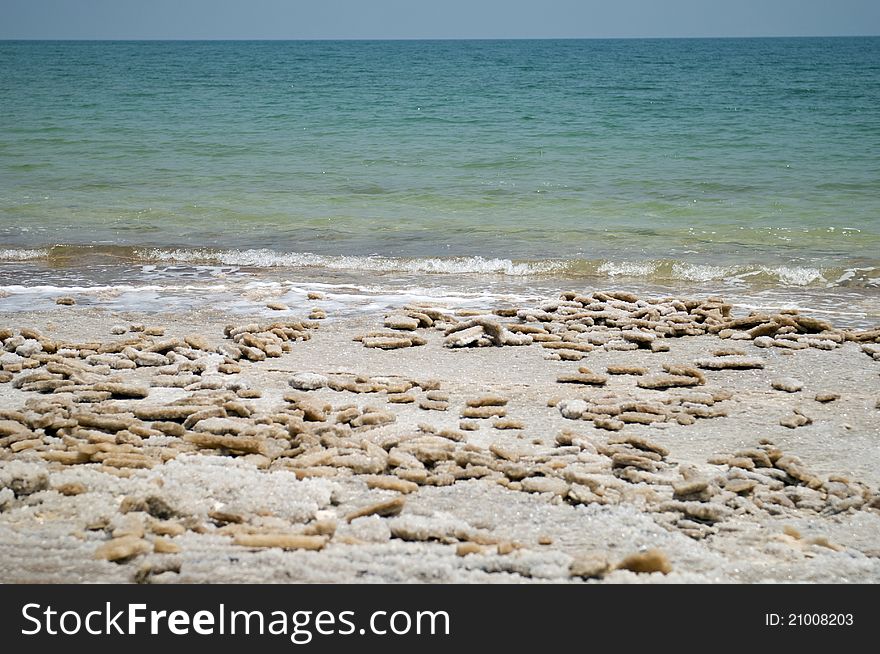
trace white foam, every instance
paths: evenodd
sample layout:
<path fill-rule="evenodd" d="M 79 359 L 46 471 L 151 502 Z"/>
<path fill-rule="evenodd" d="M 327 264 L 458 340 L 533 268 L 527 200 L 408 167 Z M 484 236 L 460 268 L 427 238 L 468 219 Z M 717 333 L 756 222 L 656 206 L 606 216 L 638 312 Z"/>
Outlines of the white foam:
<path fill-rule="evenodd" d="M 155 260 L 185 262 L 208 262 L 249 267 L 322 268 L 334 270 L 360 270 L 364 271 L 451 274 L 498 274 L 516 276 L 551 273 L 565 269 L 565 264 L 559 261 L 517 262 L 505 258 L 463 257 L 437 258 L 398 258 L 375 255 L 367 256 L 329 256 L 310 253 L 284 253 L 263 249 L 220 251 L 198 250 L 166 250 L 156 249 L 142 252 L 141 255 Z"/>
<path fill-rule="evenodd" d="M 49 254 L 48 249 L 35 249 L 13 248 L 0 249 L 0 261 L 26 261 L 46 258 Z"/>

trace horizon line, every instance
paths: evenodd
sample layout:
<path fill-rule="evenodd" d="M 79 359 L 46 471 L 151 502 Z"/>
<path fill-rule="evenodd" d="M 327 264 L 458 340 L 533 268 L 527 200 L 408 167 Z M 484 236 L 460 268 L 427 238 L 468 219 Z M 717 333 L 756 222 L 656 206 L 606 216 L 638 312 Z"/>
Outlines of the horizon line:
<path fill-rule="evenodd" d="M 73 42 L 336 42 L 341 41 L 364 42 L 411 41 L 578 41 L 593 40 L 597 41 L 618 40 L 712 40 L 735 39 L 802 39 L 825 38 L 879 38 L 880 34 L 817 34 L 813 35 L 713 35 L 691 36 L 580 36 L 576 37 L 556 36 L 471 37 L 337 37 L 251 38 L 243 37 L 225 38 L 221 37 L 193 38 L 180 37 L 162 38 L 145 37 L 141 38 L 124 37 L 120 38 L 95 38 L 83 37 L 51 38 L 28 38 L 0 37 L 0 42 L 56 42 L 60 41 Z"/>

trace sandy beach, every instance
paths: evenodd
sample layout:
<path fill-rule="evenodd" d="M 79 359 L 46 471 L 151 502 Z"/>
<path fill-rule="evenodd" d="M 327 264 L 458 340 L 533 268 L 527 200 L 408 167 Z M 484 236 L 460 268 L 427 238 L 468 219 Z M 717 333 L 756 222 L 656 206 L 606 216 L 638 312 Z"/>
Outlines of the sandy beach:
<path fill-rule="evenodd" d="M 575 290 L 524 307 L 498 302 L 470 310 L 410 305 L 389 311 L 335 317 L 318 292 L 299 307 L 268 303 L 274 315 L 250 320 L 215 309 L 173 313 L 124 313 L 73 304 L 48 310 L 0 314 L 0 487 L 0 582 L 634 582 L 880 582 L 879 330 L 841 328 L 797 311 L 748 314 L 717 299 L 658 298 Z"/>

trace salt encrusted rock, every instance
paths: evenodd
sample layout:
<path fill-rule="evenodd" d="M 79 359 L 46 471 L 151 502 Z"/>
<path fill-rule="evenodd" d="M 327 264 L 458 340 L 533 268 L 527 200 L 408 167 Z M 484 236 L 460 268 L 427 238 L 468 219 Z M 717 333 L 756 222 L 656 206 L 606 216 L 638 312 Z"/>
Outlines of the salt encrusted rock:
<path fill-rule="evenodd" d="M 800 413 L 795 413 L 791 415 L 783 418 L 779 422 L 780 425 L 791 429 L 811 424 L 812 423 L 812 419 Z"/>
<path fill-rule="evenodd" d="M 506 416 L 506 408 L 499 406 L 490 406 L 470 407 L 468 406 L 463 409 L 461 413 L 462 418 L 484 419 L 489 418 L 496 417 L 500 418 Z"/>
<path fill-rule="evenodd" d="M 459 423 L 459 429 L 466 431 L 475 431 L 480 429 L 480 422 L 473 420 L 460 420 Z"/>
<path fill-rule="evenodd" d="M 611 364 L 613 365 L 608 365 L 606 370 L 608 374 L 615 375 L 632 375 L 639 376 L 647 374 L 647 369 L 641 366 L 622 364 Z"/>
<path fill-rule="evenodd" d="M 326 376 L 311 372 L 300 372 L 293 375 L 293 377 L 289 380 L 289 384 L 292 388 L 303 391 L 311 391 L 326 387 L 329 379 Z"/>
<path fill-rule="evenodd" d="M 521 485 L 522 491 L 532 493 L 551 493 L 557 495 L 563 496 L 567 494 L 569 486 L 565 480 L 554 477 L 528 477 L 521 480 Z"/>
<path fill-rule="evenodd" d="M 564 418 L 575 420 L 579 420 L 589 410 L 589 406 L 586 401 L 579 399 L 572 399 L 570 400 L 563 400 L 557 403 L 557 407 Z"/>
<path fill-rule="evenodd" d="M 405 505 L 405 499 L 399 496 L 392 499 L 369 505 L 353 512 L 346 516 L 346 521 L 350 523 L 356 519 L 367 516 L 375 515 L 384 517 L 395 516 L 401 513 Z"/>
<path fill-rule="evenodd" d="M 68 296 L 57 297 L 55 301 L 56 305 L 71 306 L 76 304 L 75 298 Z"/>
<path fill-rule="evenodd" d="M 271 301 L 266 304 L 266 306 L 268 309 L 276 311 L 286 311 L 290 308 L 285 304 L 281 302 L 275 301 Z"/>
<path fill-rule="evenodd" d="M 234 537 L 233 544 L 249 548 L 278 548 L 288 550 L 300 549 L 309 550 L 322 550 L 329 538 L 323 536 L 275 533 L 240 533 Z"/>
<path fill-rule="evenodd" d="M 572 373 L 562 374 L 557 377 L 557 383 L 565 383 L 601 386 L 606 384 L 608 379 L 607 376 L 590 372 L 579 372 L 577 373 Z"/>
<path fill-rule="evenodd" d="M 625 341 L 636 344 L 640 347 L 649 347 L 657 337 L 654 333 L 634 330 L 626 330 L 621 333 L 621 336 Z"/>
<path fill-rule="evenodd" d="M 362 342 L 365 347 L 382 349 L 387 350 L 404 348 L 424 344 L 415 341 L 411 338 L 400 336 L 386 336 L 368 336 L 363 338 Z"/>
<path fill-rule="evenodd" d="M 391 329 L 412 331 L 420 327 L 420 321 L 417 319 L 404 314 L 393 314 L 386 317 L 384 323 L 384 327 Z"/>
<path fill-rule="evenodd" d="M 449 403 L 445 401 L 436 401 L 424 398 L 419 401 L 418 405 L 420 409 L 426 410 L 441 411 L 446 411 L 449 407 Z"/>
<path fill-rule="evenodd" d="M 601 552 L 584 552 L 576 555 L 571 563 L 569 567 L 569 573 L 571 577 L 592 578 L 602 577 L 610 571 L 611 567 L 607 555 Z"/>
<path fill-rule="evenodd" d="M 142 538 L 130 535 L 112 539 L 98 547 L 95 553 L 96 558 L 103 559 L 114 562 L 122 562 L 137 556 L 150 553 L 153 549 L 150 543 Z"/>
<path fill-rule="evenodd" d="M 509 402 L 506 397 L 496 394 L 488 394 L 477 397 L 467 399 L 465 404 L 469 407 L 505 406 Z"/>
<path fill-rule="evenodd" d="M 818 392 L 815 397 L 815 401 L 822 403 L 827 403 L 832 402 L 837 400 L 841 397 L 839 393 L 833 392 Z"/>
<path fill-rule="evenodd" d="M 530 335 L 512 332 L 500 323 L 487 316 L 477 316 L 470 320 L 461 322 L 446 330 L 444 343 L 444 347 L 488 346 L 492 345 L 497 346 L 509 345 L 514 346 L 519 346 L 531 344 L 533 340 Z"/>
<path fill-rule="evenodd" d="M 418 484 L 398 478 L 399 477 L 388 475 L 370 476 L 365 480 L 368 488 L 395 491 L 405 494 L 411 493 L 417 491 L 419 487 Z"/>
<path fill-rule="evenodd" d="M 675 376 L 683 376 L 696 378 L 699 382 L 702 385 L 706 383 L 706 377 L 700 370 L 692 366 L 677 364 L 664 364 L 663 369 L 669 374 Z"/>
<path fill-rule="evenodd" d="M 509 418 L 505 418 L 494 421 L 493 428 L 501 430 L 509 430 L 513 429 L 520 430 L 525 429 L 525 424 L 520 420 Z"/>
<path fill-rule="evenodd" d="M 712 370 L 731 370 L 762 369 L 764 366 L 764 360 L 756 357 L 748 357 L 727 356 L 723 357 L 700 358 L 693 362 L 697 367 Z"/>
<path fill-rule="evenodd" d="M 637 573 L 652 573 L 659 572 L 666 575 L 672 571 L 672 567 L 665 553 L 657 549 L 650 549 L 646 551 L 629 555 L 615 565 L 616 569 L 628 570 Z"/>
<path fill-rule="evenodd" d="M 41 466 L 35 463 L 15 460 L 0 463 L 0 487 L 9 489 L 17 497 L 21 498 L 47 489 L 49 485 L 49 479 L 46 470 Z"/>
<path fill-rule="evenodd" d="M 789 377 L 784 377 L 782 378 L 778 378 L 771 381 L 771 385 L 773 389 L 791 393 L 800 391 L 803 387 L 803 383 L 796 379 Z"/>
<path fill-rule="evenodd" d="M 655 374 L 642 377 L 637 380 L 637 385 L 641 388 L 656 390 L 663 390 L 675 387 L 689 387 L 698 385 L 701 383 L 699 378 L 687 375 Z"/>

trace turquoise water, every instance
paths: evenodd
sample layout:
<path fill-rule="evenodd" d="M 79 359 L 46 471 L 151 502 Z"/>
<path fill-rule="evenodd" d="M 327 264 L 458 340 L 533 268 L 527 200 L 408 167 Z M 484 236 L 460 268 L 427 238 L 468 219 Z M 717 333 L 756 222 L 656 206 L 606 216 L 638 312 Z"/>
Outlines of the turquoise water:
<path fill-rule="evenodd" d="M 159 265 L 194 265 L 398 273 L 486 273 L 709 283 L 733 279 L 773 286 L 874 288 L 880 284 L 880 38 L 691 40 L 352 42 L 0 42 L 0 282 L 40 274 L 44 280 L 87 261 L 117 264 L 129 272 Z"/>

